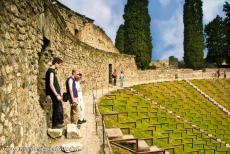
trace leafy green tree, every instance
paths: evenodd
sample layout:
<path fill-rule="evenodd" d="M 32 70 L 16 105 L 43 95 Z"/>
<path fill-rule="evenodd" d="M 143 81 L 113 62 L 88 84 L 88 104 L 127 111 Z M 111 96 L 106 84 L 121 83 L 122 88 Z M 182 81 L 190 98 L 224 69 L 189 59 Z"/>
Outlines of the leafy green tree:
<path fill-rule="evenodd" d="M 217 15 L 217 16 L 215 19 L 205 26 L 206 40 L 206 45 L 208 49 L 208 54 L 206 60 L 209 62 L 216 63 L 217 65 L 221 65 L 225 59 L 226 57 L 225 52 L 226 54 L 226 28 L 223 21 L 221 17 Z"/>
<path fill-rule="evenodd" d="M 225 50 L 226 61 L 229 65 L 230 63 L 230 4 L 227 2 L 225 2 L 224 9 L 223 9 L 226 15 L 226 19 L 225 17 L 224 21 L 226 28 L 226 38 L 227 36 L 226 40 L 227 38 L 226 52 Z"/>
<path fill-rule="evenodd" d="M 122 53 L 124 53 L 124 25 L 122 25 L 124 24 L 120 25 L 118 30 L 117 33 L 115 41 L 115 45 L 117 49 L 120 49 L 118 50 Z"/>
<path fill-rule="evenodd" d="M 203 27 L 202 16 L 203 18 L 202 7 L 202 1 L 200 0 L 185 0 L 184 7 L 183 19 L 184 25 L 184 61 L 187 67 L 189 67 L 195 69 L 199 69 L 203 67 L 204 63 L 203 57 L 204 55 L 203 51 L 204 49 L 204 42 Z"/>
<path fill-rule="evenodd" d="M 148 12 L 148 0 L 128 0 L 128 1 L 125 7 L 125 12 L 123 16 L 125 21 L 124 26 L 124 53 L 129 54 L 135 55 L 135 60 L 138 68 L 144 69 L 148 68 L 151 61 L 151 54 L 152 48 L 150 27 L 150 23 L 151 19 Z"/>

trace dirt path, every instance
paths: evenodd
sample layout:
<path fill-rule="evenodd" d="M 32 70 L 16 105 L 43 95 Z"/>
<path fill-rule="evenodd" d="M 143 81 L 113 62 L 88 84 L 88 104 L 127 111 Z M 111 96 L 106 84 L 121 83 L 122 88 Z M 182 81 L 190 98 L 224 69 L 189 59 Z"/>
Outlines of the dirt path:
<path fill-rule="evenodd" d="M 72 152 L 74 154 L 95 154 L 102 153 L 101 150 L 102 141 L 101 133 L 98 131 L 101 131 L 100 128 L 96 132 L 96 124 L 95 115 L 93 112 L 93 97 L 92 92 L 91 92 L 84 95 L 85 109 L 85 113 L 87 122 L 81 125 L 80 129 L 81 135 L 82 137 L 78 139 L 66 139 L 63 135 L 62 138 L 58 139 L 52 141 L 51 146 L 53 147 L 72 142 L 78 143 L 82 144 L 82 151 Z M 102 96 L 104 95 L 110 91 L 115 90 L 112 88 L 105 88 L 107 89 L 102 89 L 95 91 L 94 92 L 95 95 L 97 100 Z M 65 152 L 57 152 L 60 153 L 60 154 Z"/>

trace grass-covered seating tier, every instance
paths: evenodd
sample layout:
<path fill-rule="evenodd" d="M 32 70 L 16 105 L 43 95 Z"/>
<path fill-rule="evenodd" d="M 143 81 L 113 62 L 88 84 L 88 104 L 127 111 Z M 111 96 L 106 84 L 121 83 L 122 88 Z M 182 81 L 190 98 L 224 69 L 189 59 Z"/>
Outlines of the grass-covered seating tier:
<path fill-rule="evenodd" d="M 198 92 L 194 89 L 188 84 L 184 81 L 177 81 L 175 82 L 167 82 L 157 83 L 142 85 L 135 86 L 134 89 L 159 103 L 163 106 L 169 109 L 174 112 L 178 115 L 182 117 L 191 122 L 210 134 L 217 138 L 219 138 L 227 143 L 230 143 L 230 120 L 229 116 L 216 107 Z"/>
<path fill-rule="evenodd" d="M 230 79 L 211 79 L 207 80 L 192 80 L 192 83 L 198 87 L 200 89 L 211 97 L 221 105 L 227 109 L 230 110 Z"/>
<path fill-rule="evenodd" d="M 105 124 L 106 128 L 121 128 L 123 135 L 132 135 L 136 138 L 146 141 L 147 144 L 153 148 L 154 146 L 161 149 L 166 150 L 171 153 L 176 153 L 180 154 L 185 153 L 218 153 L 229 152 L 229 149 L 224 145 L 215 140 L 211 139 L 206 135 L 202 134 L 198 129 L 193 127 L 189 124 L 179 119 L 156 105 L 146 98 L 136 95 L 132 91 L 128 90 L 120 90 L 116 92 L 112 92 L 111 94 L 104 97 L 102 99 L 99 103 L 99 107 L 100 113 L 105 115 Z M 167 104 L 166 102 L 172 100 L 170 99 L 172 96 L 174 102 L 177 98 L 177 89 L 175 86 L 172 93 L 169 89 L 165 88 L 161 90 L 161 85 L 156 84 L 157 93 L 155 93 L 159 100 Z M 191 108 L 185 105 L 178 104 L 178 106 L 171 103 L 168 108 L 176 109 L 173 111 L 177 113 L 185 112 L 182 114 L 186 115 L 192 119 L 194 115 L 198 115 L 196 110 L 192 107 Z M 218 134 L 217 130 L 222 129 L 223 136 L 221 137 L 226 138 L 225 134 L 228 133 L 225 128 L 222 124 L 229 126 L 229 124 L 220 119 L 223 118 L 227 118 L 223 113 L 217 111 L 217 116 L 221 116 L 222 118 L 215 117 L 219 123 L 217 127 L 211 129 L 209 130 L 217 133 Z M 152 91 L 154 86 L 150 84 L 151 85 L 141 85 L 134 88 L 138 90 L 145 93 L 149 98 Z M 208 116 L 200 116 L 193 118 L 194 121 L 203 125 L 201 120 L 210 120 L 206 117 L 210 117 L 213 113 L 209 113 Z M 207 121 L 204 126 L 208 128 L 210 121 Z M 163 99 L 166 92 L 170 97 Z M 188 92 L 185 88 L 184 92 L 189 94 L 189 90 Z M 199 109 L 206 108 L 201 105 Z M 187 99 L 187 96 L 179 99 Z M 190 99 L 195 101 L 195 99 L 189 97 Z M 195 107 L 196 102 L 192 105 Z M 185 83 L 180 83 L 177 85 L 184 84 Z M 201 97 L 200 100 L 205 101 Z M 187 111 L 182 109 L 182 108 L 189 110 Z M 222 126 L 220 128 L 219 124 Z"/>

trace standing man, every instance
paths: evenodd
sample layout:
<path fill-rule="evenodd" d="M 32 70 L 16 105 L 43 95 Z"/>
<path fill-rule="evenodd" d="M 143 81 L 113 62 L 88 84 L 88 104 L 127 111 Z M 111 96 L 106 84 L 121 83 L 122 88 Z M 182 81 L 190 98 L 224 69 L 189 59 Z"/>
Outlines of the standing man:
<path fill-rule="evenodd" d="M 76 70 L 72 70 L 72 74 L 66 81 L 66 89 L 68 94 L 71 107 L 71 123 L 73 123 L 77 124 L 77 123 L 79 119 L 79 112 L 80 112 L 78 100 L 78 92 L 76 86 L 76 79 L 78 78 L 79 74 Z"/>
<path fill-rule="evenodd" d="M 45 82 L 46 88 L 46 96 L 50 96 L 52 101 L 52 112 L 53 110 L 52 117 L 52 128 L 60 128 L 64 127 L 64 123 L 63 108 L 61 97 L 61 91 L 56 74 L 55 70 L 56 70 L 60 67 L 63 62 L 60 58 L 55 57 L 53 60 L 52 65 L 47 71 L 46 74 Z"/>

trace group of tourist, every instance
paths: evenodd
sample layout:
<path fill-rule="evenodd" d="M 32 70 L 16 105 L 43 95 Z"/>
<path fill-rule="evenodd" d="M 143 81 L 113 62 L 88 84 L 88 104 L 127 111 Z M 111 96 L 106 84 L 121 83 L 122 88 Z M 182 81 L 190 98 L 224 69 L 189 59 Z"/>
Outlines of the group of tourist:
<path fill-rule="evenodd" d="M 64 127 L 64 119 L 63 110 L 62 99 L 62 95 L 58 80 L 56 75 L 55 70 L 59 68 L 63 62 L 61 59 L 57 57 L 53 59 L 52 66 L 47 70 L 46 75 L 45 81 L 46 89 L 46 96 L 50 98 L 52 102 L 52 128 L 60 128 Z M 66 81 L 66 93 L 63 93 L 63 100 L 69 101 L 71 106 L 71 123 L 77 124 L 81 124 L 86 122 L 85 117 L 85 111 L 84 113 L 85 108 L 82 91 L 81 87 L 80 82 L 82 75 L 80 72 L 74 69 L 73 71 L 72 69 L 72 75 L 69 76 Z M 113 84 L 114 88 L 116 88 L 116 82 L 118 75 L 116 68 L 112 74 Z M 122 70 L 119 76 L 120 82 L 120 87 L 123 88 L 124 78 L 124 74 Z"/>
<path fill-rule="evenodd" d="M 52 128 L 60 128 L 64 127 L 64 119 L 63 110 L 62 99 L 62 95 L 58 80 L 56 75 L 55 70 L 59 68 L 63 62 L 60 58 L 54 58 L 52 64 L 52 66 L 47 70 L 46 75 L 45 86 L 46 84 L 46 96 L 50 97 L 52 101 L 52 112 L 53 110 L 52 117 Z M 64 94 L 67 96 L 71 106 L 71 123 L 80 124 L 84 123 L 86 122 L 84 112 L 85 107 L 84 104 L 82 91 L 81 87 L 80 82 L 82 75 L 80 72 L 74 69 L 73 71 L 72 69 L 72 74 L 66 81 L 66 91 L 68 91 Z"/>

